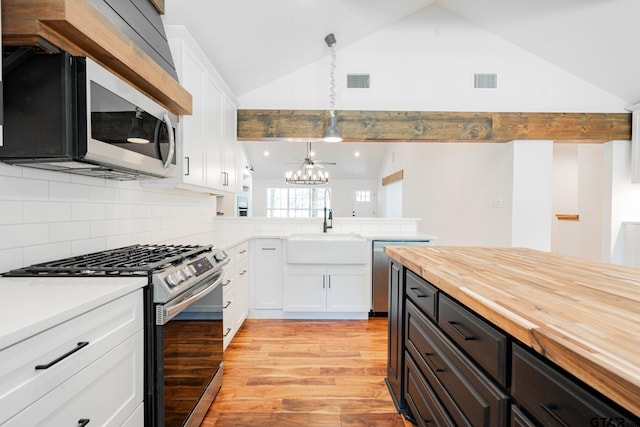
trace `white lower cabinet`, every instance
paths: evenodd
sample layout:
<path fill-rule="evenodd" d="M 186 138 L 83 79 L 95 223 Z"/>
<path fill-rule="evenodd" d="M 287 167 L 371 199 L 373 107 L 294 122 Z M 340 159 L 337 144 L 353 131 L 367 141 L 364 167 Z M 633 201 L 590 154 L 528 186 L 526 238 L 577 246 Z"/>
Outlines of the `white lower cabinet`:
<path fill-rule="evenodd" d="M 305 312 L 369 312 L 369 287 L 367 283 L 367 272 L 366 267 L 359 265 L 288 265 L 284 285 L 284 311 Z"/>
<path fill-rule="evenodd" d="M 72 377 L 9 420 L 4 426 L 11 427 L 19 427 L 39 425 L 64 426 L 96 425 L 103 426 L 122 426 L 139 406 L 143 398 L 143 386 L 141 373 L 143 368 L 143 330 L 140 331 Z M 139 375 L 140 381 L 136 380 Z"/>
<path fill-rule="evenodd" d="M 251 268 L 252 276 L 250 286 L 251 294 L 250 307 L 256 310 L 283 310 L 283 254 L 282 241 L 277 238 L 257 238 L 251 240 Z"/>
<path fill-rule="evenodd" d="M 226 249 L 231 261 L 225 269 L 225 275 L 223 283 L 223 308 L 224 348 L 225 350 L 242 325 L 248 314 L 249 304 L 249 291 L 248 244 L 246 241 Z"/>
<path fill-rule="evenodd" d="M 87 420 L 93 425 L 121 426 L 131 418 L 143 402 L 143 323 L 142 290 L 138 290 L 60 324 L 0 351 L 0 376 L 2 383 L 0 390 L 0 426 L 53 425 L 82 425 Z"/>

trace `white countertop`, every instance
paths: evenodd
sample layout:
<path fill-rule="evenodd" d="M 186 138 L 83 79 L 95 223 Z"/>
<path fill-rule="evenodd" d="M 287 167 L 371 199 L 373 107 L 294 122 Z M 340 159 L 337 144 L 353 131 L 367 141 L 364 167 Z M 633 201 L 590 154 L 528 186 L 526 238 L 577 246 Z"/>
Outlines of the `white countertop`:
<path fill-rule="evenodd" d="M 33 278 L 26 277 L 14 278 L 1 277 L 0 282 L 0 336 L 0 350 L 113 300 L 136 290 L 146 285 L 148 279 L 144 277 L 105 277 L 45 278 L 41 277 Z"/>
<path fill-rule="evenodd" d="M 256 238 L 266 238 L 285 239 L 294 234 L 310 234 L 303 232 L 284 233 L 266 232 L 230 232 L 228 233 L 216 233 L 215 246 L 226 250 L 245 241 Z M 353 234 L 359 235 L 370 241 L 376 240 L 397 241 L 409 240 L 418 241 L 428 241 L 433 242 L 436 238 L 436 236 L 420 233 L 407 232 L 409 233 L 395 232 L 386 233 L 382 232 L 353 232 Z M 348 234 L 346 233 L 335 233 L 338 234 Z M 327 234 L 332 234 L 329 230 Z"/>

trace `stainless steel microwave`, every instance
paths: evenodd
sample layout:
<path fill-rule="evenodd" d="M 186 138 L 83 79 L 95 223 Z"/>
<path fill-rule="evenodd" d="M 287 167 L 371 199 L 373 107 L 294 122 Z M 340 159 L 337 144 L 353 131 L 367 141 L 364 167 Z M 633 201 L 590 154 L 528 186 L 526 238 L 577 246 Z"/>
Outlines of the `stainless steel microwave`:
<path fill-rule="evenodd" d="M 89 58 L 72 56 L 66 53 L 52 54 L 37 54 L 32 55 L 4 75 L 4 140 L 0 150 L 0 160 L 16 165 L 119 180 L 174 177 L 176 173 L 176 151 L 175 130 L 178 118 L 150 98 Z"/>

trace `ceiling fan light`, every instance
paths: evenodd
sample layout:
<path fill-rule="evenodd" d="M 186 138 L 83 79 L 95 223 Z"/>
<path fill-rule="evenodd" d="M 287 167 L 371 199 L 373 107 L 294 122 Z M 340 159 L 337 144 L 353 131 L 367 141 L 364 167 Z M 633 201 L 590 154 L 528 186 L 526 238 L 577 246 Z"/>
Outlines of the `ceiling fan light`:
<path fill-rule="evenodd" d="M 340 130 L 337 126 L 337 118 L 334 114 L 329 117 L 328 127 L 325 131 L 323 140 L 326 142 L 331 143 L 339 142 L 343 141 L 342 135 Z"/>

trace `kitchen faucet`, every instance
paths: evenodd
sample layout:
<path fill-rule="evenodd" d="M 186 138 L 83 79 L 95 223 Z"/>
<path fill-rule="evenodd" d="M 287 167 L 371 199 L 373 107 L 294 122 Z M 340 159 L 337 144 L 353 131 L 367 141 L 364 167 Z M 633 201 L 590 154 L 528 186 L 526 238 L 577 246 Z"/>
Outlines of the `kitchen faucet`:
<path fill-rule="evenodd" d="M 332 211 L 331 209 L 327 209 L 327 196 L 330 191 L 329 189 L 325 189 L 324 200 L 324 205 L 323 228 L 323 232 L 326 233 L 328 229 L 332 229 Z M 330 193 L 329 196 L 329 202 L 331 201 L 330 197 Z M 327 220 L 329 220 L 329 224 L 328 225 Z"/>

